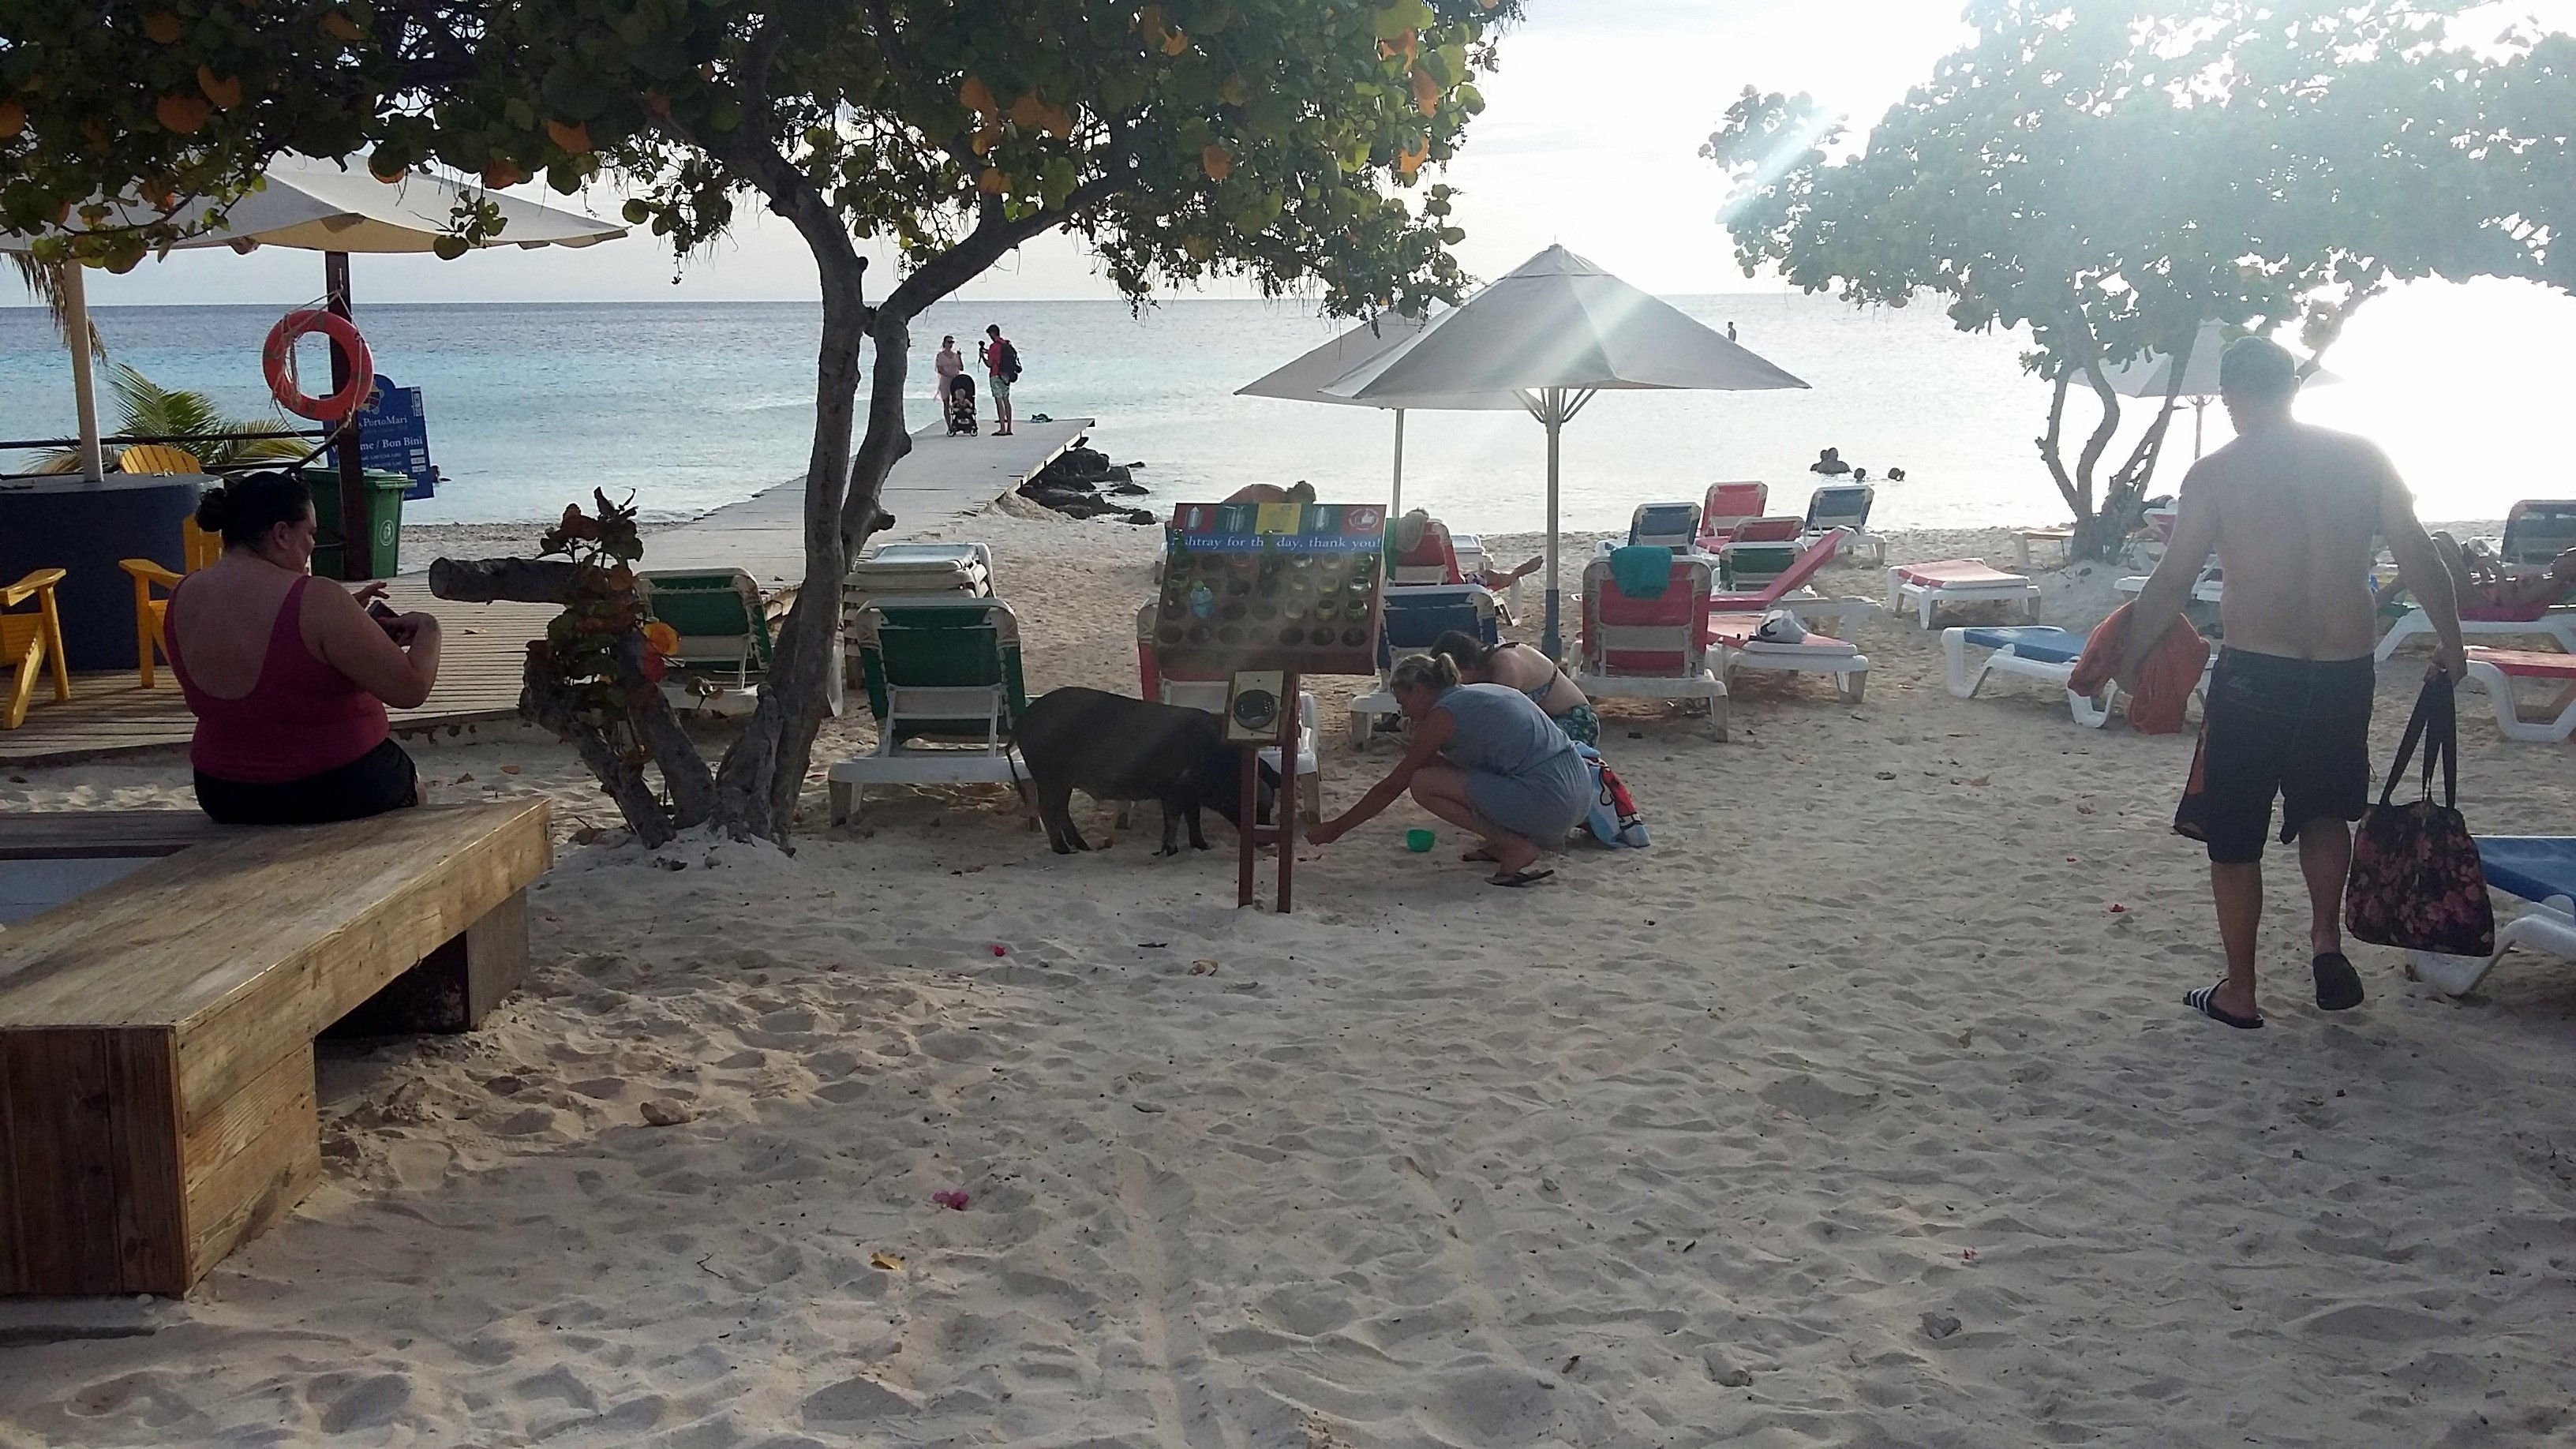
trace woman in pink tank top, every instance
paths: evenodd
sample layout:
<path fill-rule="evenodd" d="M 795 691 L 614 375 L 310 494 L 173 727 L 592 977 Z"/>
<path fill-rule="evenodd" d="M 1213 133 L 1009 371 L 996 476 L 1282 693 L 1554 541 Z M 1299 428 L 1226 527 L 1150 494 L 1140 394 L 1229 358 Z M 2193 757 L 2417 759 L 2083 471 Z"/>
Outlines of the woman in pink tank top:
<path fill-rule="evenodd" d="M 380 604 L 381 583 L 354 594 L 308 574 L 316 531 L 310 490 L 294 472 L 264 472 L 237 477 L 203 495 L 197 514 L 198 527 L 223 535 L 226 549 L 215 563 L 187 577 L 173 592 L 164 622 L 166 651 L 197 725 L 190 750 L 200 808 L 219 821 L 240 824 L 301 824 L 360 818 L 418 803 L 420 793 L 414 765 L 390 736 L 386 707 L 415 708 L 436 682 L 441 640 L 437 619 L 425 613 L 394 616 Z"/>

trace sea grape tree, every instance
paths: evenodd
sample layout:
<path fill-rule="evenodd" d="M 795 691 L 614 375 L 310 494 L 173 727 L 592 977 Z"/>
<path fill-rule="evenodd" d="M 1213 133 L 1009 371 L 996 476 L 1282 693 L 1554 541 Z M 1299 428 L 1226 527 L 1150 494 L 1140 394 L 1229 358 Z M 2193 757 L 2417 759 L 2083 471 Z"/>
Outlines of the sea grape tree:
<path fill-rule="evenodd" d="M 2079 554 L 2105 556 L 2133 524 L 2178 400 L 2169 394 L 2125 458 L 2102 474 L 2123 413 L 2106 371 L 2131 358 L 2186 350 L 2204 318 L 2264 332 L 2295 323 L 2320 353 L 2363 301 L 2410 277 L 2536 274 L 2546 230 L 2516 218 L 2517 181 L 2480 110 L 2495 64 L 2447 41 L 2438 0 L 1979 0 L 1967 12 L 1977 34 L 1881 119 L 1858 151 L 1831 157 L 1841 131 L 1810 99 L 1746 90 L 1702 151 L 1738 180 L 1724 219 L 1748 276 L 1769 264 L 1800 288 L 1890 307 L 1937 295 L 1961 330 L 2023 326 L 2034 343 L 2023 365 L 2052 384 L 2047 426 L 2035 446 L 2077 522 Z M 2071 449 L 2065 431 L 2070 391 L 2081 385 L 2100 401 L 2097 425 Z M 2547 155 L 2543 127 L 2531 125 L 2532 155 Z M 2540 96 L 2545 77 L 2531 76 L 2519 93 Z"/>
<path fill-rule="evenodd" d="M 1453 154 L 1482 103 L 1475 86 L 1519 0 L 786 0 L 0 0 L 0 227 L 67 225 L 84 233 L 67 251 L 99 265 L 130 266 L 174 233 L 193 199 L 235 199 L 280 150 L 347 159 L 389 178 L 426 165 L 466 172 L 497 188 L 540 176 L 566 194 L 603 179 L 630 195 L 625 214 L 685 256 L 727 232 L 742 205 L 762 207 L 791 225 L 813 254 L 822 290 L 814 428 L 805 483 L 805 573 L 756 713 L 717 766 L 708 817 L 738 835 L 785 837 L 827 701 L 845 564 L 883 520 L 881 485 L 909 445 L 903 403 L 911 320 L 1022 244 L 1054 230 L 1083 238 L 1108 278 L 1131 297 L 1221 273 L 1248 277 L 1265 292 L 1305 291 L 1339 314 L 1416 309 L 1460 291 L 1448 192 L 1426 177 Z M 902 267 L 868 296 L 867 245 L 894 246 Z M 497 218 L 469 206 L 456 217 L 460 241 L 489 233 Z M 858 418 L 864 349 L 869 402 Z"/>

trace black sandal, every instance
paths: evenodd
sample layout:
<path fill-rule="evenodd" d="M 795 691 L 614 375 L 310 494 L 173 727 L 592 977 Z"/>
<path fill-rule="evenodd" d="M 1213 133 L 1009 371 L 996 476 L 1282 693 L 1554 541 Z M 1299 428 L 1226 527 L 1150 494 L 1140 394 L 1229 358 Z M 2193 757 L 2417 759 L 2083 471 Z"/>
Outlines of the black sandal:
<path fill-rule="evenodd" d="M 2330 952 L 2315 956 L 2312 963 L 2317 1005 L 2321 1010 L 2332 1011 L 2348 1010 L 2361 1004 L 2365 995 L 2363 986 L 2356 970 L 2341 952 Z"/>
<path fill-rule="evenodd" d="M 2238 1029 L 2259 1029 L 2265 1027 L 2265 1020 L 2258 1015 L 2250 1017 L 2239 1016 L 2220 1007 L 2216 1001 L 2216 994 L 2226 984 L 2223 980 L 2210 986 L 2196 989 L 2186 994 L 2184 1000 L 2187 1006 L 2217 1022 Z"/>
<path fill-rule="evenodd" d="M 1519 871 L 1489 877 L 1488 884 L 1512 888 L 1521 888 L 1531 886 L 1553 878 L 1556 872 L 1552 869 L 1528 868 Z"/>

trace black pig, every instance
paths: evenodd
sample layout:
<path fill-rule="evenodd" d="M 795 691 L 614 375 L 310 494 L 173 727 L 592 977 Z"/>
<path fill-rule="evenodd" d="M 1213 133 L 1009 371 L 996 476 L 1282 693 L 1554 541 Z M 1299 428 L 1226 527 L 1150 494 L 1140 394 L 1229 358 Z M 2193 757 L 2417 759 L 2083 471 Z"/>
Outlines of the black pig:
<path fill-rule="evenodd" d="M 1070 819 L 1069 801 L 1076 789 L 1098 801 L 1158 801 L 1163 813 L 1162 856 L 1178 854 L 1178 827 L 1186 815 L 1190 846 L 1206 850 L 1199 810 L 1210 806 L 1238 827 L 1242 748 L 1225 742 L 1218 717 L 1196 709 L 1154 703 L 1089 688 L 1071 687 L 1054 690 L 1028 705 L 1015 728 L 1015 739 L 1034 791 L 1034 806 L 1056 854 L 1090 849 Z"/>

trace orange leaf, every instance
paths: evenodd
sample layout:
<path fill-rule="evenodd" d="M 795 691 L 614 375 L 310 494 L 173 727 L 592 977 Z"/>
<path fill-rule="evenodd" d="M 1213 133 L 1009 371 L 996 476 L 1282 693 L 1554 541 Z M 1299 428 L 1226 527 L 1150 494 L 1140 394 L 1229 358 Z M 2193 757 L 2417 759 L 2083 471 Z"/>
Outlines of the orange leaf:
<path fill-rule="evenodd" d="M 1231 172 L 1233 161 L 1231 153 L 1221 145 L 1211 144 L 1203 149 L 1202 156 L 1203 169 L 1211 180 L 1221 182 L 1227 179 Z"/>
<path fill-rule="evenodd" d="M 218 109 L 229 109 L 241 103 L 243 96 L 243 87 L 239 77 L 219 77 L 208 66 L 200 65 L 196 71 L 198 83 L 206 98 Z"/>
<path fill-rule="evenodd" d="M 206 100 L 193 96 L 173 94 L 162 96 L 156 103 L 155 116 L 163 128 L 175 134 L 192 134 L 201 128 L 211 113 L 212 108 Z"/>
<path fill-rule="evenodd" d="M 527 178 L 514 161 L 499 159 L 487 166 L 482 173 L 482 179 L 485 186 L 495 190 L 505 189 L 518 185 Z"/>
<path fill-rule="evenodd" d="M 645 626 L 643 633 L 646 645 L 653 654 L 664 656 L 675 655 L 679 647 L 679 637 L 675 628 L 668 623 L 657 620 Z"/>
<path fill-rule="evenodd" d="M 1411 176 L 1416 174 L 1428 157 L 1428 139 L 1424 138 L 1414 143 L 1397 158 L 1397 166 L 1402 175 Z"/>
<path fill-rule="evenodd" d="M 1166 36 L 1161 47 L 1164 54 L 1169 57 L 1178 57 L 1188 49 L 1189 43 L 1186 34 L 1177 27 L 1173 27 Z"/>
<path fill-rule="evenodd" d="M 1412 94 L 1418 111 L 1428 119 L 1436 114 L 1441 91 L 1438 82 L 1425 70 L 1417 69 L 1412 72 L 1411 81 Z"/>
<path fill-rule="evenodd" d="M 980 78 L 970 75 L 964 80 L 959 92 L 960 100 L 980 117 L 986 116 L 999 117 L 1000 109 L 988 85 Z"/>
<path fill-rule="evenodd" d="M 320 22 L 321 28 L 328 34 L 345 42 L 354 42 L 363 38 L 364 31 L 348 16 L 335 12 L 324 15 Z"/>
<path fill-rule="evenodd" d="M 144 18 L 144 31 L 148 38 L 158 44 L 169 45 L 179 41 L 183 33 L 182 23 L 179 16 L 167 10 L 156 10 L 146 14 Z"/>
<path fill-rule="evenodd" d="M 562 150 L 577 155 L 587 153 L 593 149 L 585 123 L 567 123 L 549 119 L 545 125 L 549 139 Z"/>
<path fill-rule="evenodd" d="M 13 140 L 23 133 L 26 121 L 26 114 L 23 106 L 18 101 L 0 101 L 0 140 Z"/>
<path fill-rule="evenodd" d="M 979 176 L 979 188 L 985 193 L 997 195 L 1005 194 L 1009 188 L 1009 178 L 997 168 L 987 167 Z"/>
<path fill-rule="evenodd" d="M 1039 130 L 1047 114 L 1047 108 L 1043 102 L 1033 91 L 1019 97 L 1009 109 L 1009 118 L 1025 132 L 1033 132 Z"/>

